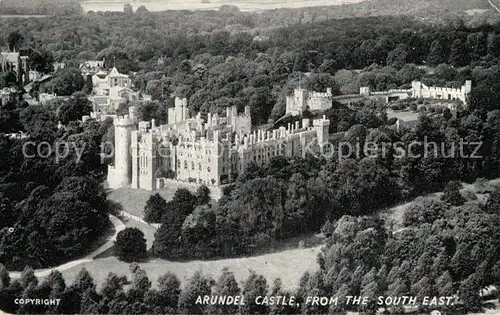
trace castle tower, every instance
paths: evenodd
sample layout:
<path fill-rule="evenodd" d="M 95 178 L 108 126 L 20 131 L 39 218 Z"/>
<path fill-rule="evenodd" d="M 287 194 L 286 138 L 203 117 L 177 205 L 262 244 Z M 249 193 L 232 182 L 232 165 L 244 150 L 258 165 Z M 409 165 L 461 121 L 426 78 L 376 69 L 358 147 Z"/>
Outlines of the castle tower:
<path fill-rule="evenodd" d="M 472 81 L 470 80 L 466 80 L 465 85 L 463 87 L 464 92 L 467 94 L 471 93 L 472 89 Z"/>
<path fill-rule="evenodd" d="M 17 70 L 19 71 L 19 76 L 21 80 L 18 82 L 22 82 L 23 85 L 27 84 L 30 80 L 29 75 L 30 68 L 29 70 L 29 57 L 27 56 L 20 56 L 20 63 L 21 69 Z"/>
<path fill-rule="evenodd" d="M 109 187 L 115 189 L 127 186 L 131 182 L 132 168 L 132 160 L 130 152 L 131 142 L 131 134 L 135 127 L 135 120 L 131 119 L 129 115 L 125 115 L 127 116 L 115 118 L 114 122 L 115 138 L 115 161 L 114 165 L 109 167 L 108 174 L 108 179 Z"/>
<path fill-rule="evenodd" d="M 419 81 L 413 81 L 412 84 L 412 93 L 413 93 L 412 97 L 417 98 L 421 98 L 423 97 L 422 88 L 422 83 Z"/>
<path fill-rule="evenodd" d="M 294 91 L 293 95 L 289 96 L 287 96 L 286 101 L 286 113 L 290 113 L 295 116 L 301 114 L 304 109 L 306 108 L 307 91 L 304 89 L 300 88 L 296 88 Z"/>
<path fill-rule="evenodd" d="M 140 169 L 139 176 L 139 187 L 147 190 L 151 191 L 156 189 L 156 182 L 157 160 L 158 143 L 157 139 L 154 134 L 150 131 L 143 134 L 140 144 L 139 153 L 139 165 Z"/>
<path fill-rule="evenodd" d="M 180 98 L 176 97 L 175 100 L 175 121 L 178 122 L 186 120 L 189 118 L 188 109 L 188 102 L 186 98 Z"/>
<path fill-rule="evenodd" d="M 322 147 L 324 145 L 329 142 L 329 132 L 330 120 L 325 118 L 327 116 L 323 116 L 323 118 L 314 120 L 313 125 L 316 131 L 317 135 L 318 145 Z"/>

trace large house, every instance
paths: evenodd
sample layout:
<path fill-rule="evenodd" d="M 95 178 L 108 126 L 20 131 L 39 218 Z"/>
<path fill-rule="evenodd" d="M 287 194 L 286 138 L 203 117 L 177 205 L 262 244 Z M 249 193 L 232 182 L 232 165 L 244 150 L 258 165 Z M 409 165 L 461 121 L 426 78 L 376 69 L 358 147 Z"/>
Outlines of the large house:
<path fill-rule="evenodd" d="M 114 67 L 109 73 L 102 70 L 96 73 L 92 76 L 93 90 L 92 95 L 90 98 L 94 106 L 94 111 L 109 114 L 115 113 L 120 104 L 130 101 L 134 101 L 139 100 L 140 96 L 139 93 L 135 92 L 131 89 L 132 84 L 128 75 L 119 73 L 119 71 Z"/>

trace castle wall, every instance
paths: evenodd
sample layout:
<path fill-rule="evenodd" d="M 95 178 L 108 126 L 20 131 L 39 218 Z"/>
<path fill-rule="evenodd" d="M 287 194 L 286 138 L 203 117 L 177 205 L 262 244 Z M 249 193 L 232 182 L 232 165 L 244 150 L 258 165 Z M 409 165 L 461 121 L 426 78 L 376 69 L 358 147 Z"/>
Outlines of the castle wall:
<path fill-rule="evenodd" d="M 360 95 L 367 96 L 384 96 L 388 102 L 392 99 L 405 99 L 410 97 L 417 98 L 424 98 L 448 100 L 461 100 L 466 106 L 468 102 L 467 98 L 472 89 L 472 81 L 467 80 L 464 86 L 459 89 L 454 88 L 436 87 L 429 87 L 418 81 L 412 81 L 412 88 L 407 90 L 401 89 L 395 89 L 387 91 L 377 92 L 371 92 L 369 87 L 360 87 Z"/>

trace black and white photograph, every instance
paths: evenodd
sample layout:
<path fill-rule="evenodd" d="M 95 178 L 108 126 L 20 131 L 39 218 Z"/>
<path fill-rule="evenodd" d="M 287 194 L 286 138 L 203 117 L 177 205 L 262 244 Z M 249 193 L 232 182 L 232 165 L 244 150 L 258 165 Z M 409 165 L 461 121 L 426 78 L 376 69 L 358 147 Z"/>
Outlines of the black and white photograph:
<path fill-rule="evenodd" d="M 0 0 L 0 314 L 252 315 L 500 315 L 500 0 Z"/>

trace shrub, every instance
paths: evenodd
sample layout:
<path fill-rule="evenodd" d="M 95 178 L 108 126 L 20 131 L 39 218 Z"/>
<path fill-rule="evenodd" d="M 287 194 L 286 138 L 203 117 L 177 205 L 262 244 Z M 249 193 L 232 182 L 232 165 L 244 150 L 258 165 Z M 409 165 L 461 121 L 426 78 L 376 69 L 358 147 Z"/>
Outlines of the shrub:
<path fill-rule="evenodd" d="M 469 189 L 466 190 L 461 193 L 461 194 L 464 199 L 468 201 L 474 201 L 478 199 L 476 193 L 473 191 Z"/>
<path fill-rule="evenodd" d="M 118 233 L 117 238 L 115 242 L 115 253 L 118 258 L 126 262 L 130 262 L 141 261 L 146 257 L 147 253 L 147 247 L 143 232 L 136 228 L 127 228 L 122 231 Z"/>
<path fill-rule="evenodd" d="M 459 206 L 464 204 L 465 200 L 463 196 L 461 194 L 459 188 L 460 188 L 460 184 L 455 182 L 449 182 L 446 187 L 445 186 L 443 197 L 442 195 L 441 200 L 454 206 Z"/>
<path fill-rule="evenodd" d="M 482 194 L 491 193 L 494 189 L 494 187 L 484 178 L 479 178 L 475 181 L 474 185 L 474 189 L 475 189 L 477 193 Z"/>

